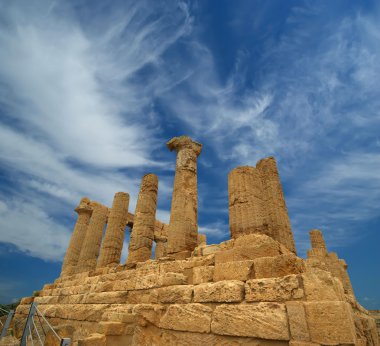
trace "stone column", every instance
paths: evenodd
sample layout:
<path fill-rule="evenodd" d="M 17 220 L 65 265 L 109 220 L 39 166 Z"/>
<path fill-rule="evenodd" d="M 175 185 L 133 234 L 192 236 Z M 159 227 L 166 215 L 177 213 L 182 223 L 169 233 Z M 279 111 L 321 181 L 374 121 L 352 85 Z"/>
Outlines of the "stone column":
<path fill-rule="evenodd" d="M 309 232 L 310 239 L 311 245 L 312 248 L 307 252 L 309 258 L 310 257 L 316 257 L 321 258 L 326 257 L 328 253 L 326 245 L 321 230 L 315 229 Z"/>
<path fill-rule="evenodd" d="M 109 213 L 108 208 L 96 202 L 92 202 L 93 210 L 92 216 L 89 223 L 84 241 L 78 263 L 76 271 L 77 273 L 84 272 L 92 270 L 96 268 L 97 257 L 98 257 L 102 239 L 104 227 Z"/>
<path fill-rule="evenodd" d="M 266 218 L 264 201 L 263 196 L 263 190 L 261 178 L 259 171 L 255 167 L 245 166 L 234 168 L 229 174 L 228 179 L 229 216 L 231 237 L 236 238 L 240 236 L 253 233 L 268 234 L 268 222 Z"/>
<path fill-rule="evenodd" d="M 128 217 L 129 198 L 129 194 L 124 192 L 117 192 L 114 197 L 113 204 L 108 217 L 107 226 L 98 261 L 97 266 L 99 268 L 111 265 L 116 265 L 120 264 L 120 259 L 125 236 L 125 230 Z"/>
<path fill-rule="evenodd" d="M 154 258 L 157 260 L 163 257 L 166 257 L 167 255 L 167 238 L 157 238 L 156 236 L 155 240 L 156 244 L 155 250 L 155 254 Z"/>
<path fill-rule="evenodd" d="M 255 167 L 260 171 L 262 177 L 264 197 L 266 201 L 266 212 L 268 216 L 269 229 L 271 229 L 272 237 L 288 248 L 292 252 L 296 253 L 296 249 L 289 218 L 284 196 L 278 171 L 274 157 L 269 157 L 259 161 Z"/>
<path fill-rule="evenodd" d="M 76 266 L 79 259 L 80 253 L 83 243 L 90 218 L 92 213 L 92 209 L 90 205 L 90 199 L 86 198 L 82 198 L 79 204 L 75 210 L 78 214 L 78 218 L 74 228 L 70 242 L 64 259 L 62 267 L 61 276 L 70 275 L 74 273 L 75 266 Z"/>
<path fill-rule="evenodd" d="M 155 222 L 155 217 L 157 205 L 158 179 L 155 174 L 147 174 L 143 176 L 141 184 L 134 217 L 134 223 L 131 234 L 129 245 L 129 249 L 127 261 L 127 264 L 147 261 L 147 260 L 151 259 L 152 253 L 152 247 L 154 238 Z"/>
<path fill-rule="evenodd" d="M 197 158 L 201 152 L 202 148 L 201 144 L 194 141 L 185 135 L 180 137 L 175 137 L 166 144 L 170 150 L 175 150 L 177 154 L 176 165 L 176 169 L 173 189 L 171 211 L 168 235 L 168 255 L 178 259 L 183 259 L 190 256 L 191 253 L 197 245 L 197 207 L 198 202 L 197 189 Z"/>

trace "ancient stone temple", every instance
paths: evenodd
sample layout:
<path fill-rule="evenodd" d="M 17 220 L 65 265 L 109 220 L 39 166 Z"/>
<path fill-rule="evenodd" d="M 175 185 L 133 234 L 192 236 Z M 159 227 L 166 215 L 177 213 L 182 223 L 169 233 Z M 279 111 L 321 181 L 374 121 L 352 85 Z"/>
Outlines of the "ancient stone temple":
<path fill-rule="evenodd" d="M 235 168 L 228 176 L 228 197 L 231 239 L 218 244 L 208 245 L 204 235 L 198 234 L 197 219 L 197 158 L 201 153 L 202 145 L 183 135 L 168 141 L 168 148 L 176 152 L 176 168 L 173 191 L 170 223 L 165 224 L 156 219 L 158 179 L 153 173 L 143 176 L 134 214 L 129 211 L 129 194 L 117 191 L 111 208 L 86 198 L 82 198 L 76 210 L 78 217 L 63 264 L 61 275 L 53 282 L 44 286 L 37 296 L 23 299 L 16 312 L 15 321 L 25 318 L 32 300 L 63 336 L 71 338 L 73 345 L 259 345 L 271 346 L 290 345 L 297 346 L 338 345 L 379 345 L 375 321 L 357 301 L 347 271 L 347 264 L 334 253 L 328 252 L 321 230 L 310 230 L 311 248 L 306 259 L 297 256 L 289 217 L 275 159 L 271 156 L 259 161 L 255 167 L 244 166 Z M 119 263 L 125 232 L 131 230 L 127 263 Z"/>

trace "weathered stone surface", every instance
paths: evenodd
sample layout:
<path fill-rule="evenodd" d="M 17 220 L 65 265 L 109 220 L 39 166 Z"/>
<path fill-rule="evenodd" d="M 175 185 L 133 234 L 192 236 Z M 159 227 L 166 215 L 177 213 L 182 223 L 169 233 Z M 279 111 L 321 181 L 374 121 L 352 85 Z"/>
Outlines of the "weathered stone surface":
<path fill-rule="evenodd" d="M 96 333 L 98 334 L 93 334 L 90 336 L 84 339 L 80 340 L 78 340 L 78 346 L 106 346 L 106 336 L 102 334 Z"/>
<path fill-rule="evenodd" d="M 290 302 L 286 302 L 286 308 L 288 316 L 290 330 L 291 338 L 292 340 L 301 341 L 310 341 L 310 337 L 309 333 L 306 319 L 305 310 L 302 302 L 288 301 Z"/>
<path fill-rule="evenodd" d="M 325 271 L 316 269 L 312 271 L 302 274 L 304 289 L 306 297 L 308 301 L 324 301 L 328 300 L 335 301 L 344 301 L 344 291 L 341 283 L 336 280 L 330 273 Z"/>
<path fill-rule="evenodd" d="M 206 283 L 194 286 L 194 302 L 241 302 L 244 298 L 244 283 L 240 281 L 234 280 L 229 281 L 221 281 L 214 283 Z"/>
<path fill-rule="evenodd" d="M 301 299 L 305 296 L 301 285 L 300 284 L 300 278 L 296 275 L 290 275 L 285 277 L 275 278 L 269 278 L 248 280 L 245 285 L 245 298 L 247 302 L 274 301 L 281 301 Z"/>
<path fill-rule="evenodd" d="M 159 301 L 162 303 L 175 303 L 179 304 L 179 303 L 183 304 L 190 303 L 192 299 L 193 291 L 193 287 L 188 285 L 175 285 L 177 286 L 172 286 L 160 288 L 158 289 L 158 293 Z"/>
<path fill-rule="evenodd" d="M 168 243 L 167 252 L 175 257 L 177 253 L 184 252 L 192 252 L 197 245 L 198 238 L 197 223 L 198 206 L 197 197 L 197 158 L 201 152 L 202 145 L 194 141 L 185 135 L 180 137 L 175 137 L 166 144 L 170 150 L 175 150 L 177 154 L 176 167 L 173 190 L 171 210 L 168 234 Z"/>
<path fill-rule="evenodd" d="M 216 334 L 239 336 L 246 336 L 274 340 L 290 340 L 289 329 L 285 306 L 284 304 L 272 303 L 260 303 L 256 305 L 221 305 L 217 306 L 213 314 L 211 326 L 211 331 Z"/>
<path fill-rule="evenodd" d="M 161 279 L 161 285 L 164 286 L 179 285 L 183 285 L 187 284 L 187 279 L 185 275 L 178 273 L 174 273 L 168 272 L 163 275 Z"/>
<path fill-rule="evenodd" d="M 194 304 L 186 304 L 182 305 L 178 304 L 170 305 L 165 313 L 161 319 L 160 324 L 161 328 L 174 330 L 195 332 L 204 333 L 210 333 L 210 328 L 212 309 L 201 304 L 192 303 Z"/>
<path fill-rule="evenodd" d="M 129 203 L 129 194 L 122 192 L 117 192 L 114 197 L 113 204 L 109 214 L 107 226 L 98 261 L 96 266 L 99 268 L 109 265 L 119 265 L 125 234 L 125 229 L 127 220 Z"/>
<path fill-rule="evenodd" d="M 319 301 L 317 302 L 304 302 L 308 327 L 309 327 L 310 338 L 312 342 L 323 344 L 354 344 L 356 340 L 355 326 L 353 321 L 351 308 L 348 303 L 343 302 L 325 301 Z"/>
<path fill-rule="evenodd" d="M 279 244 L 271 238 L 267 236 L 261 235 L 255 235 L 254 242 L 239 246 L 235 246 L 234 248 L 221 251 L 215 253 L 215 263 L 221 263 L 239 261 L 252 260 L 263 257 L 272 256 L 277 256 L 281 255 L 281 252 Z"/>
<path fill-rule="evenodd" d="M 143 177 L 137 202 L 133 227 L 129 244 L 129 250 L 127 263 L 143 262 L 149 260 L 152 254 L 152 248 L 154 237 L 155 221 L 155 217 L 157 205 L 158 177 L 153 174 L 148 174 Z"/>
<path fill-rule="evenodd" d="M 158 293 L 157 289 L 147 289 L 145 290 L 129 291 L 127 298 L 127 302 L 130 304 L 134 304 L 145 303 L 143 304 L 157 303 L 158 301 Z"/>
<path fill-rule="evenodd" d="M 203 283 L 210 282 L 213 280 L 214 267 L 212 266 L 198 266 L 200 267 L 195 267 L 190 269 L 189 271 L 189 275 L 190 275 L 189 279 L 192 284 L 199 284 Z"/>
<path fill-rule="evenodd" d="M 264 257 L 258 258 L 254 260 L 254 269 L 256 278 L 260 278 L 279 277 L 291 274 L 297 274 L 302 273 L 306 271 L 306 267 L 303 259 L 298 257 L 293 254 L 286 254 L 277 256 L 273 257 Z"/>
<path fill-rule="evenodd" d="M 254 278 L 253 260 L 249 261 L 239 261 L 233 262 L 217 263 L 214 270 L 213 281 L 232 280 L 236 280 L 245 281 Z"/>

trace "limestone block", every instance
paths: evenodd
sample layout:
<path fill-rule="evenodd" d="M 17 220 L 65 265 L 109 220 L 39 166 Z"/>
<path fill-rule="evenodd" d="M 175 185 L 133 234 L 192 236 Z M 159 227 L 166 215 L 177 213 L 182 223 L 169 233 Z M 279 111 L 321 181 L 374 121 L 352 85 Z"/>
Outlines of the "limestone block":
<path fill-rule="evenodd" d="M 211 254 L 212 255 L 208 255 L 200 257 L 196 257 L 192 258 L 185 263 L 185 267 L 190 267 L 209 266 L 213 266 L 215 263 L 215 255 Z"/>
<path fill-rule="evenodd" d="M 151 275 L 140 276 L 136 281 L 135 289 L 137 290 L 142 289 L 146 289 L 160 287 L 161 285 L 161 276 L 157 274 L 149 274 Z"/>
<path fill-rule="evenodd" d="M 158 294 L 157 289 L 149 289 L 145 290 L 141 290 L 129 291 L 127 298 L 127 303 L 130 304 L 153 304 L 158 302 Z"/>
<path fill-rule="evenodd" d="M 189 273 L 189 281 L 193 284 L 197 284 L 204 283 L 212 281 L 213 278 L 214 268 L 213 266 L 202 266 L 198 267 L 190 268 Z"/>
<path fill-rule="evenodd" d="M 322 270 L 314 269 L 313 271 L 309 271 L 302 274 L 304 289 L 306 297 L 308 301 L 323 301 L 327 300 L 336 301 L 344 301 L 344 291 L 341 283 L 328 272 Z"/>
<path fill-rule="evenodd" d="M 136 314 L 126 311 L 107 311 L 103 314 L 102 319 L 104 321 L 111 321 L 114 323 L 119 322 L 124 324 L 133 324 L 135 323 L 137 319 Z"/>
<path fill-rule="evenodd" d="M 305 310 L 302 302 L 289 301 L 291 302 L 286 302 L 286 306 L 289 322 L 290 332 L 292 340 L 299 341 L 310 341 L 310 337 L 306 320 Z"/>
<path fill-rule="evenodd" d="M 92 334 L 92 335 L 84 339 L 78 340 L 78 346 L 106 346 L 107 342 L 106 340 L 106 336 L 102 334 L 96 333 L 97 334 Z"/>
<path fill-rule="evenodd" d="M 240 281 L 234 280 L 229 281 L 221 281 L 214 283 L 206 283 L 194 286 L 194 302 L 241 302 L 244 298 L 244 283 Z"/>
<path fill-rule="evenodd" d="M 185 275 L 178 273 L 170 273 L 170 272 L 164 274 L 161 279 L 161 285 L 163 286 L 182 285 L 186 285 L 187 283 L 187 279 Z"/>
<path fill-rule="evenodd" d="M 186 331 L 204 333 L 209 333 L 210 329 L 212 310 L 211 308 L 201 304 L 194 303 L 192 304 L 178 304 L 170 305 L 165 313 L 162 317 L 160 323 L 160 327 L 166 329 L 182 331 Z"/>
<path fill-rule="evenodd" d="M 209 245 L 202 248 L 202 255 L 204 256 L 212 254 L 214 254 L 219 251 L 221 251 L 221 248 L 219 244 L 211 244 L 213 245 Z"/>
<path fill-rule="evenodd" d="M 238 336 L 254 337 L 272 340 L 290 340 L 288 321 L 286 313 L 285 305 L 277 303 L 259 303 L 256 305 L 229 305 L 223 304 L 216 307 L 212 316 L 211 331 L 216 334 Z"/>
<path fill-rule="evenodd" d="M 302 273 L 306 271 L 304 260 L 298 257 L 293 254 L 285 254 L 280 256 L 272 257 L 264 257 L 258 258 L 254 260 L 254 269 L 256 278 L 260 278 L 279 277 L 291 274 L 297 274 Z"/>
<path fill-rule="evenodd" d="M 160 273 L 174 272 L 175 273 L 183 273 L 187 261 L 183 260 L 178 260 L 180 261 L 170 261 L 162 263 L 159 265 L 159 269 Z"/>
<path fill-rule="evenodd" d="M 177 286 L 172 286 L 160 288 L 158 290 L 158 298 L 161 303 L 183 303 L 181 304 L 189 303 L 191 302 L 193 293 L 193 286 L 187 285 L 175 285 Z"/>
<path fill-rule="evenodd" d="M 84 299 L 83 303 L 88 304 L 114 304 L 125 303 L 127 300 L 128 291 L 119 291 L 117 292 L 112 292 L 92 293 L 88 294 Z"/>
<path fill-rule="evenodd" d="M 239 261 L 233 262 L 217 263 L 214 270 L 213 281 L 232 280 L 236 280 L 245 281 L 254 278 L 253 260 L 249 261 Z"/>
<path fill-rule="evenodd" d="M 301 287 L 299 278 L 296 274 L 278 278 L 268 278 L 248 280 L 245 285 L 245 298 L 247 302 L 273 301 L 282 301 L 291 300 L 302 299 L 304 295 L 303 289 Z"/>
<path fill-rule="evenodd" d="M 322 344 L 354 344 L 356 341 L 355 325 L 352 316 L 352 310 L 348 303 L 333 301 L 320 301 L 316 302 L 304 302 L 304 304 L 311 341 Z"/>
<path fill-rule="evenodd" d="M 108 322 L 100 322 L 99 325 L 99 332 L 107 336 L 110 335 L 122 335 L 124 332 L 125 328 L 125 324 L 121 322 L 110 322 L 106 321 Z"/>
<path fill-rule="evenodd" d="M 262 257 L 275 256 L 281 255 L 280 244 L 271 238 L 263 235 L 255 235 L 255 237 L 251 237 L 256 240 L 252 243 L 238 246 L 234 245 L 234 248 L 227 250 L 220 251 L 215 254 L 215 263 L 220 263 L 251 260 Z"/>
<path fill-rule="evenodd" d="M 163 312 L 163 307 L 159 305 L 151 304 L 138 304 L 133 307 L 133 313 L 136 314 L 137 318 L 141 320 L 137 322 L 141 325 L 145 325 L 147 321 L 148 322 L 153 324 L 154 325 L 158 326 Z"/>

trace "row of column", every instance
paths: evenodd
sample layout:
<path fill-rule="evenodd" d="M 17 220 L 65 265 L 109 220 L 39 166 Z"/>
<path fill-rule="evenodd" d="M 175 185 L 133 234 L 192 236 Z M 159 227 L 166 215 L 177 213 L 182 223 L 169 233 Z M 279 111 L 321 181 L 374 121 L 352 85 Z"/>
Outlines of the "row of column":
<path fill-rule="evenodd" d="M 79 215 L 63 263 L 61 275 L 70 275 L 112 265 L 119 265 L 124 239 L 128 213 L 129 199 L 129 194 L 121 191 L 115 194 L 111 210 L 98 202 L 92 202 L 87 198 L 83 198 L 75 210 Z M 157 202 L 158 178 L 153 174 L 148 174 L 143 177 L 136 207 L 133 230 L 129 244 L 129 254 L 127 263 L 147 260 L 151 258 L 151 254 L 154 236 L 155 218 Z M 103 240 L 103 231 L 107 223 L 106 231 Z M 144 239 L 142 247 L 140 239 Z"/>
<path fill-rule="evenodd" d="M 87 198 L 83 198 L 75 210 L 78 214 L 78 218 L 62 267 L 62 275 L 67 275 L 119 264 L 123 245 L 127 220 L 129 203 L 129 195 L 123 191 L 115 194 L 111 210 L 98 202 L 92 202 Z M 172 198 L 172 205 L 167 239 L 156 239 L 156 251 L 155 258 L 167 255 L 177 259 L 189 257 L 198 243 L 197 214 L 197 158 L 201 152 L 202 145 L 185 136 L 172 138 L 167 144 L 168 148 L 177 152 L 176 167 Z M 136 206 L 133 227 L 129 244 L 128 264 L 145 261 L 151 258 L 152 247 L 154 239 L 155 217 L 157 205 L 158 179 L 155 174 L 148 174 L 143 177 Z M 107 225 L 103 242 L 102 241 L 105 224 Z"/>

